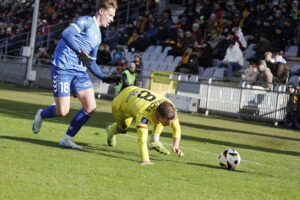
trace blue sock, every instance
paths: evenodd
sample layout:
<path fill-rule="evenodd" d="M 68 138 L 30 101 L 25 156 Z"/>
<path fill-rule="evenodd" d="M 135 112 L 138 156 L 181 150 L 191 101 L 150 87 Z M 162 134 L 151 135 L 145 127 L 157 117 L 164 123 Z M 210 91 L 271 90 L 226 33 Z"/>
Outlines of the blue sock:
<path fill-rule="evenodd" d="M 86 122 L 90 117 L 91 116 L 87 113 L 83 111 L 85 110 L 81 109 L 75 116 L 72 120 L 70 124 L 70 126 L 67 131 L 66 134 L 72 137 L 74 137 L 80 129 Z"/>
<path fill-rule="evenodd" d="M 48 107 L 41 112 L 41 116 L 43 119 L 47 118 L 51 118 L 56 116 L 56 105 L 52 105 Z"/>

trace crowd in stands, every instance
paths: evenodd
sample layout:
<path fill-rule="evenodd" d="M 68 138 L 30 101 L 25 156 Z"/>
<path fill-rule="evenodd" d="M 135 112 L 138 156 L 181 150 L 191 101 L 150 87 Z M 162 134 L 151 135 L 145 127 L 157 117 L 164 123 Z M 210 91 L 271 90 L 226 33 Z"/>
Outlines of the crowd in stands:
<path fill-rule="evenodd" d="M 211 67 L 224 68 L 225 77 L 230 78 L 240 70 L 247 69 L 244 77 L 247 81 L 249 71 L 256 71 L 248 81 L 266 81 L 271 82 L 286 83 L 289 76 L 299 74 L 298 70 L 288 73 L 288 67 L 282 55 L 290 45 L 299 45 L 299 2 L 294 0 L 227 0 L 189 0 L 184 2 L 185 10 L 178 16 L 174 17 L 171 8 L 166 4 L 161 13 L 144 9 L 140 10 L 139 15 L 135 19 L 102 31 L 103 41 L 98 53 L 97 64 L 102 65 L 112 65 L 126 68 L 128 62 L 124 56 L 124 52 L 142 53 L 151 45 L 160 45 L 164 47 L 172 47 L 167 55 L 182 56 L 182 60 L 175 70 L 183 73 L 198 73 L 199 66 L 206 68 Z M 73 19 L 78 16 L 91 14 L 94 10 L 95 2 L 91 0 L 58 0 L 54 1 L 46 0 L 40 2 L 40 12 L 38 22 L 37 43 L 44 40 L 43 36 L 53 31 L 49 27 L 55 25 L 60 25 Z M 19 34 L 30 31 L 31 27 L 33 0 L 25 1 L 5 1 L 0 4 L 0 40 L 9 37 L 9 42 L 25 39 Z M 55 34 L 52 44 L 48 45 L 46 54 L 38 54 L 44 58 L 51 57 L 60 35 Z M 141 57 L 137 55 L 140 63 L 137 67 L 137 72 L 142 67 Z M 253 52 L 249 57 L 248 51 Z M 125 3 L 128 1 L 120 1 Z M 120 73 L 124 70 L 120 69 Z"/>
<path fill-rule="evenodd" d="M 270 90 L 273 87 L 271 83 L 286 83 L 289 76 L 288 67 L 282 55 L 290 45 L 299 46 L 299 5 L 298 1 L 267 1 L 232 1 L 234 0 L 224 1 L 220 0 L 216 1 L 201 0 L 195 1 L 192 0 L 187 2 L 185 11 L 174 22 L 172 16 L 172 10 L 166 5 L 161 14 L 157 16 L 147 11 L 138 17 L 136 21 L 125 23 L 123 28 L 108 30 L 103 41 L 108 45 L 118 54 L 119 49 L 126 51 L 137 52 L 143 52 L 150 45 L 160 45 L 164 47 L 171 46 L 172 48 L 167 54 L 177 56 L 182 56 L 182 60 L 176 69 L 176 71 L 184 73 L 193 73 L 197 74 L 199 66 L 206 68 L 213 67 L 224 68 L 225 73 L 225 77 L 229 78 L 235 75 L 235 72 L 247 69 L 249 63 L 255 63 L 258 74 L 248 81 L 258 82 L 263 81 L 271 82 L 263 87 Z M 245 56 L 247 51 L 252 51 L 253 54 Z M 114 64 L 119 62 L 111 61 L 106 64 Z M 268 58 L 264 55 L 268 52 Z M 248 75 L 244 75 L 246 80 Z M 290 72 L 296 74 L 299 72 Z M 254 67 L 250 65 L 249 68 Z"/>

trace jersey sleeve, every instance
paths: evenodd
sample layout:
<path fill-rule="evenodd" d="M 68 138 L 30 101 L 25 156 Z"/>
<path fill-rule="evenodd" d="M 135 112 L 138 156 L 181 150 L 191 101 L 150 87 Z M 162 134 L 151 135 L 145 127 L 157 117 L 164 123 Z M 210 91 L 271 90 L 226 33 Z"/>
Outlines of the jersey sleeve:
<path fill-rule="evenodd" d="M 74 22 L 73 21 L 70 25 L 75 27 L 78 32 L 79 33 L 86 29 L 86 26 L 87 28 L 89 22 L 87 21 L 86 17 L 81 17 L 77 18 Z"/>
<path fill-rule="evenodd" d="M 90 53 L 90 54 L 89 58 L 94 61 L 96 61 L 97 57 L 97 53 L 99 48 L 99 45 L 97 46 L 93 49 L 92 50 Z"/>
<path fill-rule="evenodd" d="M 160 136 L 161 133 L 164 127 L 163 125 L 159 123 L 160 124 L 157 124 L 153 125 L 152 135 L 155 136 Z"/>

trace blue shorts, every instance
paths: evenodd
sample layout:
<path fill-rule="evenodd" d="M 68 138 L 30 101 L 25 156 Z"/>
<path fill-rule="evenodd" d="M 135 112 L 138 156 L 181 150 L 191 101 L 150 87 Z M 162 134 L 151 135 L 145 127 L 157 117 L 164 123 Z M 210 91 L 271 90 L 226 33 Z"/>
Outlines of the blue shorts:
<path fill-rule="evenodd" d="M 51 72 L 51 76 L 53 87 L 53 91 L 54 97 L 55 97 L 71 96 L 71 92 L 74 97 L 80 91 L 88 89 L 93 87 L 92 83 L 89 76 L 87 72 L 72 70 L 62 70 L 54 66 L 52 66 Z"/>

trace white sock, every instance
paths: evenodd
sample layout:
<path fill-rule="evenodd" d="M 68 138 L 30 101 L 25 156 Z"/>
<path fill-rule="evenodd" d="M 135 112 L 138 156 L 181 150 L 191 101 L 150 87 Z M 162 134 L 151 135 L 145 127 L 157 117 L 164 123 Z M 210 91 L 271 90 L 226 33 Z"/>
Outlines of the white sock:
<path fill-rule="evenodd" d="M 72 138 L 72 137 L 66 134 L 65 133 L 64 139 L 68 139 L 67 140 Z"/>
<path fill-rule="evenodd" d="M 155 142 L 159 142 L 159 136 L 152 136 L 151 140 Z"/>

